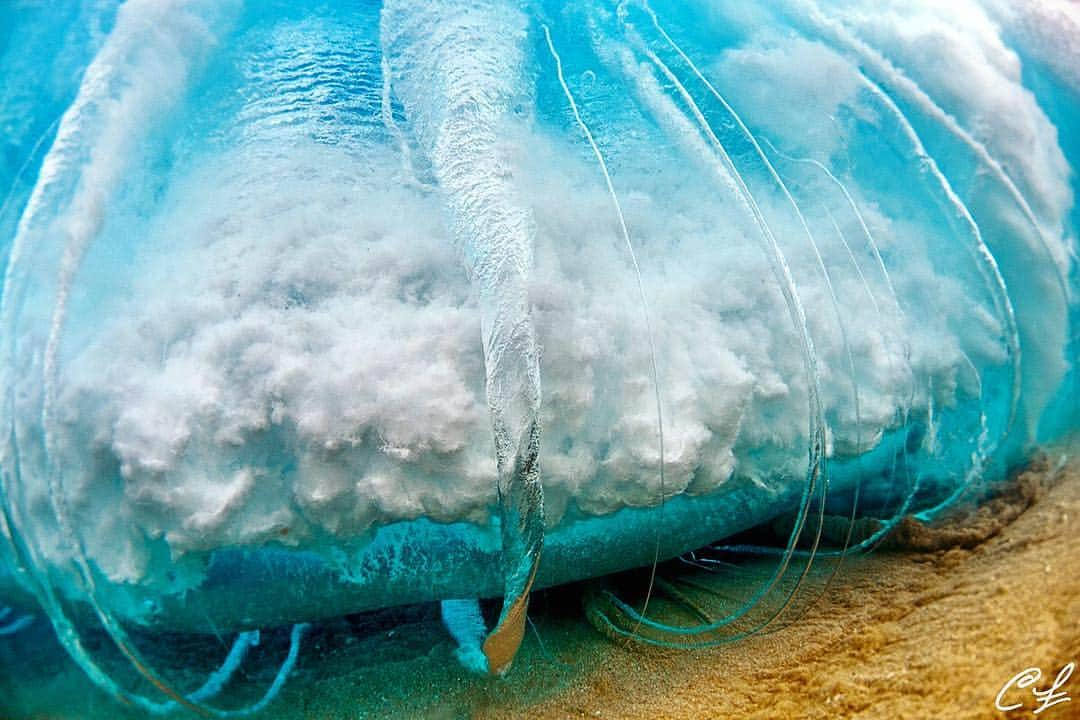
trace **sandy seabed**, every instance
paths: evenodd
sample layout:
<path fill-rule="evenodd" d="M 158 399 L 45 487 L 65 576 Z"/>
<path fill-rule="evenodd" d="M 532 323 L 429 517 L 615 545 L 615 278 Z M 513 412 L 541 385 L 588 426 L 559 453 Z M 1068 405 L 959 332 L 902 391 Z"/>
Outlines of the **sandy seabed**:
<path fill-rule="evenodd" d="M 847 559 L 817 602 L 789 627 L 732 644 L 689 652 L 612 643 L 584 621 L 579 588 L 536 596 L 532 610 L 544 648 L 532 634 L 507 679 L 478 684 L 446 667 L 454 662 L 445 648 L 398 662 L 396 670 L 378 679 L 362 668 L 310 684 L 302 690 L 305 711 L 283 699 L 279 718 L 356 718 L 341 703 L 351 691 L 352 708 L 373 707 L 370 717 L 495 718 L 840 718 L 887 719 L 1038 718 L 1042 720 L 1080 719 L 1080 672 L 1061 688 L 1074 698 L 1034 715 L 1037 704 L 1029 690 L 1007 694 L 1005 705 L 1023 701 L 1026 707 L 1006 714 L 994 709 L 998 692 L 1013 676 L 1031 666 L 1042 669 L 1044 688 L 1068 662 L 1080 660 L 1080 466 L 1075 447 L 1053 451 L 1013 478 L 998 498 L 931 531 L 909 521 L 877 552 Z"/>
<path fill-rule="evenodd" d="M 689 653 L 613 652 L 604 664 L 566 692 L 521 713 L 536 718 L 591 717 L 614 718 L 912 718 L 1080 718 L 1080 671 L 1062 687 L 1073 699 L 1035 714 L 1036 698 L 1023 692 L 1007 693 L 1003 706 L 1025 701 L 1026 707 L 1007 714 L 995 710 L 995 698 L 1010 678 L 1028 667 L 1042 668 L 1044 688 L 1068 662 L 1080 662 L 1080 463 L 1075 461 L 1056 472 L 1045 464 L 1021 474 L 1005 495 L 958 524 L 933 533 L 902 527 L 897 545 L 908 546 L 849 560 L 819 602 L 798 622 L 778 632 L 722 647 Z M 498 717 L 494 708 L 485 717 Z"/>
<path fill-rule="evenodd" d="M 496 680 L 476 679 L 459 667 L 432 605 L 389 617 L 368 615 L 339 620 L 309 634 L 295 672 L 279 698 L 260 717 L 276 720 L 340 720 L 358 718 L 553 718 L 833 718 L 892 719 L 1037 718 L 1041 720 L 1080 718 L 1080 671 L 1060 688 L 1073 698 L 1034 714 L 1037 702 L 1028 690 L 1007 694 L 1007 702 L 1026 705 L 1008 714 L 995 710 L 997 693 L 1013 676 L 1031 666 L 1040 668 L 1044 677 L 1035 687 L 1046 687 L 1067 663 L 1080 660 L 1080 446 L 1054 450 L 1013 478 L 997 499 L 931 530 L 909 521 L 877 552 L 847 559 L 821 596 L 786 628 L 720 647 L 690 651 L 661 649 L 613 642 L 589 626 L 582 605 L 582 585 L 535 594 L 530 613 L 538 632 L 530 633 L 509 676 Z M 50 637 L 45 627 L 0 649 L 0 718 L 139 718 L 96 691 L 56 648 L 39 647 Z M 262 645 L 218 705 L 229 708 L 253 700 L 271 680 L 284 647 L 284 633 L 265 633 Z M 181 652 L 169 676 L 193 686 L 198 676 L 185 677 Z M 3 667 L 31 669 L 18 679 Z"/>
<path fill-rule="evenodd" d="M 564 686 L 539 701 L 529 697 L 528 680 L 511 676 L 505 693 L 491 687 L 452 711 L 451 704 L 428 708 L 433 717 L 624 718 L 981 718 L 1006 717 L 1080 718 L 1080 674 L 1063 687 L 1076 701 L 1057 704 L 1034 716 L 1035 698 L 1018 692 L 1007 695 L 1006 705 L 1025 700 L 1027 709 L 1007 715 L 995 710 L 996 694 L 1011 677 L 1030 666 L 1042 668 L 1044 676 L 1055 676 L 1064 665 L 1080 656 L 1080 462 L 1058 467 L 1058 456 L 1049 456 L 1018 476 L 998 499 L 934 532 L 906 523 L 886 548 L 864 557 L 849 558 L 819 600 L 801 619 L 780 631 L 711 649 L 679 652 L 617 645 L 583 629 L 549 627 L 548 652 L 581 669 Z M 544 675 L 545 658 L 532 656 L 521 675 Z"/>

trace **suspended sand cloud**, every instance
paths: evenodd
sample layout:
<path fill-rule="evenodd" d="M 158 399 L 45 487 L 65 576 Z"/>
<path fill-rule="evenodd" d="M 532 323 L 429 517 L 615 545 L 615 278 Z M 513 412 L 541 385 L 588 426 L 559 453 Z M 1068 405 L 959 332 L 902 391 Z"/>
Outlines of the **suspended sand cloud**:
<path fill-rule="evenodd" d="M 82 668 L 103 688 L 154 713 L 207 701 L 215 691 L 180 693 L 142 663 L 125 627 L 241 632 L 297 622 L 279 680 L 287 677 L 307 621 L 404 603 L 438 601 L 468 667 L 503 673 L 521 642 L 529 590 L 671 559 L 782 516 L 793 517 L 791 538 L 759 601 L 804 571 L 829 512 L 894 520 L 974 499 L 1040 443 L 1074 426 L 1076 289 L 1074 187 L 1076 79 L 1063 59 L 1079 41 L 1066 21 L 1050 43 L 1036 18 L 1075 15 L 1067 2 L 1013 10 L 996 3 L 784 3 L 771 10 L 730 3 L 385 3 L 375 6 L 128 2 L 85 4 L 76 21 L 40 10 L 4 9 L 15 29 L 78 25 L 58 43 L 46 34 L 9 32 L 0 62 L 14 71 L 33 53 L 58 74 L 29 120 L 20 81 L 4 79 L 0 117 L 10 131 L 0 170 L 7 263 L 3 294 L 3 562 L 8 593 L 34 597 Z M 159 701 L 119 686 L 78 640 L 86 607 L 165 698 Z M 617 634 L 714 638 L 734 617 L 683 630 L 657 626 L 643 611 L 612 596 L 609 623 Z M 211 687 L 227 682 L 254 636 L 240 634 Z M 489 632 L 475 600 L 502 596 L 504 609 Z M 257 602 L 228 588 L 253 576 L 265 591 Z M 766 625 L 787 599 L 747 626 Z"/>

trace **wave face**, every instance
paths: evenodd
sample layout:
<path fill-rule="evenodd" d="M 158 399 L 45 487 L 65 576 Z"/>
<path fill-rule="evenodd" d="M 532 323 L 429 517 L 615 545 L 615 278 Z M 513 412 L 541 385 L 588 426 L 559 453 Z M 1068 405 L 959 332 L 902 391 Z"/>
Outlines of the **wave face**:
<path fill-rule="evenodd" d="M 381 3 L 90 1 L 60 4 L 9 3 L 0 8 L 0 241 L 4 258 L 0 367 L 4 375 L 0 588 L 40 604 L 91 678 L 109 684 L 81 649 L 70 606 L 89 607 L 122 648 L 125 627 L 244 630 L 414 602 L 503 596 L 503 612 L 490 635 L 469 605 L 443 609 L 467 665 L 494 673 L 506 668 L 520 640 L 529 589 L 649 565 L 786 515 L 795 518 L 791 549 L 827 514 L 933 518 L 943 508 L 975 499 L 1035 448 L 1077 429 L 1078 280 L 1074 165 L 1080 157 L 1080 11 L 1067 0 L 919 2 L 537 2 L 387 0 Z"/>

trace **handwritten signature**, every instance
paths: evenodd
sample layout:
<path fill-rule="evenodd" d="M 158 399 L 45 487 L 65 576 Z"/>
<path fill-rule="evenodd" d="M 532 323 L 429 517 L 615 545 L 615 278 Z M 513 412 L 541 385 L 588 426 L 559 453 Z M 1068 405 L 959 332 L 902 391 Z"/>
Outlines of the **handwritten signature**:
<path fill-rule="evenodd" d="M 995 706 L 999 711 L 1006 712 L 1027 707 L 1022 701 L 1006 705 L 1006 697 L 1013 689 L 1024 690 L 1031 688 L 1030 693 L 1036 704 L 1032 712 L 1037 715 L 1054 706 L 1071 700 L 1068 693 L 1061 689 L 1069 680 L 1075 668 L 1076 662 L 1070 662 L 1061 669 L 1050 686 L 1042 689 L 1034 686 L 1042 679 L 1042 671 L 1036 667 L 1027 668 L 1014 676 L 1001 688 L 995 700 Z"/>

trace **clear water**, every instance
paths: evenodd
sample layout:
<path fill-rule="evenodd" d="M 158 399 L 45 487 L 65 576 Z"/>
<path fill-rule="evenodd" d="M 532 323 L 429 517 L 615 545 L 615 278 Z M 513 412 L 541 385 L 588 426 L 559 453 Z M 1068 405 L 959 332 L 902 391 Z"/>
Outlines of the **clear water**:
<path fill-rule="evenodd" d="M 255 2 L 74 0 L 68 3 L 10 2 L 0 7 L 0 239 L 5 269 L 0 317 L 4 379 L 0 567 L 6 682 L 22 688 L 16 666 L 27 656 L 81 671 L 59 685 L 56 712 L 75 717 L 69 697 L 145 714 L 265 710 L 289 681 L 305 684 L 334 667 L 334 648 L 356 623 L 408 636 L 402 647 L 455 647 L 463 678 L 506 671 L 528 629 L 525 612 L 530 592 L 674 559 L 710 545 L 772 559 L 722 621 L 671 627 L 614 594 L 593 619 L 606 632 L 674 646 L 733 641 L 769 625 L 792 604 L 815 556 L 870 548 L 905 514 L 930 522 L 948 507 L 981 500 L 1008 471 L 1077 427 L 1078 285 L 1074 164 L 1080 156 L 1080 10 L 1067 0 L 869 3 L 617 2 Z M 10 714 L 30 713 L 47 691 L 12 695 Z M 749 531 L 768 522 L 788 529 L 770 548 Z M 868 533 L 829 531 L 855 517 L 877 520 Z M 393 664 L 391 644 L 369 654 Z M 517 665 L 540 660 L 528 645 Z"/>

